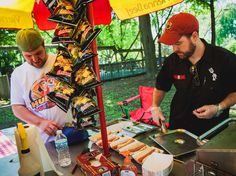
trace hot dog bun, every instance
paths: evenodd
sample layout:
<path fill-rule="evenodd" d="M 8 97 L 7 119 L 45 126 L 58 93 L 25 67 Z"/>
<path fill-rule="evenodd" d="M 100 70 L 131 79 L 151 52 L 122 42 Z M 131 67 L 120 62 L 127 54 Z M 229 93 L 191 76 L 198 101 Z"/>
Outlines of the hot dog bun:
<path fill-rule="evenodd" d="M 118 136 L 114 134 L 109 134 L 111 135 L 108 135 L 107 139 L 109 144 L 110 142 L 111 144 L 111 142 L 119 139 L 119 136 Z M 97 141 L 96 143 L 100 148 L 102 145 L 102 139 L 101 139 Z"/>
<path fill-rule="evenodd" d="M 101 140 L 102 136 L 101 138 L 101 133 L 99 133 L 101 132 L 97 133 L 89 137 L 89 140 L 93 142 L 97 142 L 97 141 Z M 107 131 L 107 135 L 110 135 L 112 133 L 109 131 Z"/>
<path fill-rule="evenodd" d="M 110 144 L 110 147 L 115 150 L 117 149 L 118 145 L 122 144 L 126 142 L 130 139 L 132 139 L 130 137 L 126 136 L 122 137 L 121 136 L 118 140 L 114 141 L 113 140 Z"/>
<path fill-rule="evenodd" d="M 154 147 L 148 147 L 146 148 L 144 149 L 146 150 L 142 150 L 137 152 L 133 155 L 132 156 L 138 163 L 142 164 L 145 160 L 150 155 L 154 152 L 158 153 L 162 153 L 162 150 L 158 149 Z"/>
<path fill-rule="evenodd" d="M 137 151 L 143 147 L 145 146 L 145 144 L 139 141 L 135 140 L 135 141 L 119 149 L 119 153 L 125 152 L 128 151 L 131 153 Z"/>
<path fill-rule="evenodd" d="M 135 140 L 132 138 L 128 139 L 127 141 L 117 145 L 116 149 L 119 150 L 121 148 L 122 148 L 127 145 L 134 142 Z"/>

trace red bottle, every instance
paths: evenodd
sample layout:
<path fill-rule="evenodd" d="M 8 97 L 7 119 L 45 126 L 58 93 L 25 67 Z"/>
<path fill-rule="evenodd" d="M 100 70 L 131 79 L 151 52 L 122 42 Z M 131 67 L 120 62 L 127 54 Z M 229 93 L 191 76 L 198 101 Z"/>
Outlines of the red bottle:
<path fill-rule="evenodd" d="M 138 171 L 137 167 L 133 164 L 129 156 L 129 153 L 131 152 L 126 151 L 128 152 L 124 152 L 121 154 L 125 156 L 125 158 L 123 164 L 120 169 L 120 176 L 136 176 L 138 175 Z"/>

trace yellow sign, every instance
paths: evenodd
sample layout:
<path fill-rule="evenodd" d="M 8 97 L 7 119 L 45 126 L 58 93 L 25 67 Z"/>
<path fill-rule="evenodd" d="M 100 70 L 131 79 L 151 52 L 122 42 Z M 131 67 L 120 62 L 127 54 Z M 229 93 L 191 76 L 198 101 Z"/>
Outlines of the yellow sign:
<path fill-rule="evenodd" d="M 160 10 L 161 10 L 179 3 L 183 1 L 184 0 L 109 0 L 111 6 L 117 15 L 120 20 L 123 20 L 132 18 L 154 12 Z"/>
<path fill-rule="evenodd" d="M 31 14 L 34 4 L 35 1 L 33 0 L 1 0 L 0 3 L 0 28 L 19 28 L 17 29 L 24 28 L 28 28 L 33 27 L 32 15 Z"/>

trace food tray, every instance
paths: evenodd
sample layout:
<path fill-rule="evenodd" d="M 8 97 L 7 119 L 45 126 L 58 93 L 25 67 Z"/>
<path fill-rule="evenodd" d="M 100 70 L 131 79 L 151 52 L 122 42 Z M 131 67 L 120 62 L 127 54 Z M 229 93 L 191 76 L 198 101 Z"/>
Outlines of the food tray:
<path fill-rule="evenodd" d="M 133 126 L 129 126 L 121 129 L 124 129 L 122 130 L 129 132 L 129 133 L 133 133 L 134 135 L 135 136 L 139 134 L 147 132 L 152 130 L 156 128 L 157 127 L 149 125 L 142 123 L 133 123 Z"/>

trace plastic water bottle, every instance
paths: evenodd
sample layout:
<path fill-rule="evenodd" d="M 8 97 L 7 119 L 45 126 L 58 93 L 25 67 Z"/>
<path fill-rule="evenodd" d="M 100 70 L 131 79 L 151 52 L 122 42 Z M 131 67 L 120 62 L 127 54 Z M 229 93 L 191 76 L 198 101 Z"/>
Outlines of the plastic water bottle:
<path fill-rule="evenodd" d="M 58 160 L 59 164 L 61 167 L 65 167 L 71 164 L 71 160 L 68 146 L 67 138 L 62 132 L 62 130 L 58 130 L 57 133 L 56 137 L 55 138 L 55 143 L 56 149 L 58 153 Z"/>

